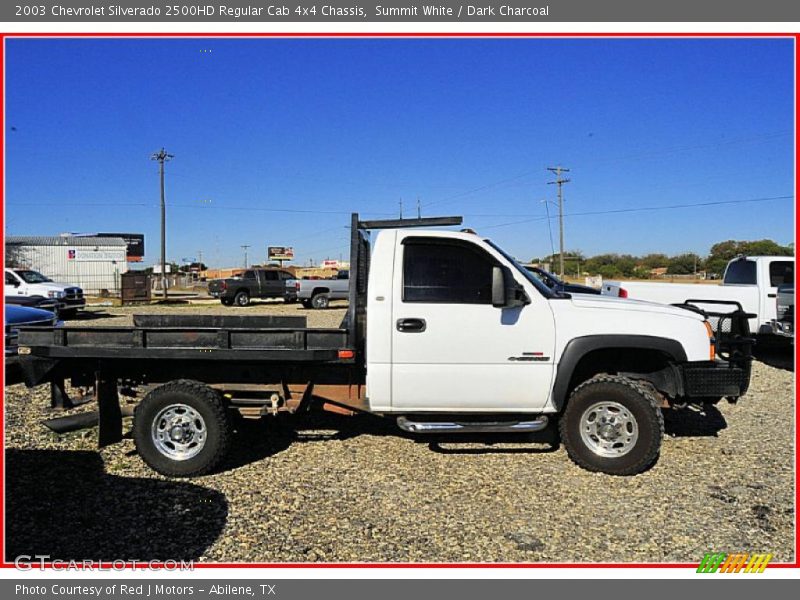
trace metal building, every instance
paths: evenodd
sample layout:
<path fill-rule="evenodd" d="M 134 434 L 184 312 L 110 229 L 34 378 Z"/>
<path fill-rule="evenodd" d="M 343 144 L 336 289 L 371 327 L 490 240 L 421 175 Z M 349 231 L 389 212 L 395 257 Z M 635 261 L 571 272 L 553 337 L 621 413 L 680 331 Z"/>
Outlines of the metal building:
<path fill-rule="evenodd" d="M 54 281 L 78 285 L 89 295 L 119 295 L 121 290 L 121 281 L 120 276 L 128 270 L 126 255 L 127 243 L 121 238 L 99 237 L 51 236 L 9 236 L 5 238 L 6 266 L 29 268 L 40 272 Z"/>

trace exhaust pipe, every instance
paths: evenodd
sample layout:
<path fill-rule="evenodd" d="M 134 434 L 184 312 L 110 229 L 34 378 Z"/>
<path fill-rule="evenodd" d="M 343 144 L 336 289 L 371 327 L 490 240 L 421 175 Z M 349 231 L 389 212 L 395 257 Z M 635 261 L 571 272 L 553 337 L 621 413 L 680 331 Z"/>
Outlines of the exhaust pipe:
<path fill-rule="evenodd" d="M 527 433 L 540 431 L 546 428 L 549 421 L 547 416 L 541 415 L 532 420 L 522 421 L 494 422 L 456 422 L 412 421 L 403 416 L 397 419 L 397 426 L 404 431 L 411 433 L 426 433 L 430 434 L 439 433 Z"/>
<path fill-rule="evenodd" d="M 87 429 L 98 426 L 99 422 L 99 414 L 97 410 L 83 413 L 54 418 L 42 421 L 41 423 L 57 434 L 62 434 Z M 133 416 L 133 406 L 126 405 L 122 407 L 121 413 L 123 417 Z"/>

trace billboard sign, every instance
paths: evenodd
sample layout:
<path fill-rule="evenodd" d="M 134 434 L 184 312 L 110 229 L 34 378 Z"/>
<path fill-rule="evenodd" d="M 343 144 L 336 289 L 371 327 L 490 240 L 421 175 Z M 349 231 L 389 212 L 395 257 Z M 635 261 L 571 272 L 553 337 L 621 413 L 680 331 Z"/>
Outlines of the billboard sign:
<path fill-rule="evenodd" d="M 292 247 L 277 247 L 269 246 L 268 249 L 268 260 L 294 260 L 294 252 Z"/>
<path fill-rule="evenodd" d="M 119 254 L 114 251 L 99 250 L 88 247 L 67 248 L 67 257 L 68 261 L 80 262 L 115 261 L 119 258 Z"/>
<path fill-rule="evenodd" d="M 130 233 L 97 233 L 96 237 L 116 237 L 124 239 L 127 244 L 127 262 L 141 262 L 145 254 L 144 241 L 144 234 Z"/>

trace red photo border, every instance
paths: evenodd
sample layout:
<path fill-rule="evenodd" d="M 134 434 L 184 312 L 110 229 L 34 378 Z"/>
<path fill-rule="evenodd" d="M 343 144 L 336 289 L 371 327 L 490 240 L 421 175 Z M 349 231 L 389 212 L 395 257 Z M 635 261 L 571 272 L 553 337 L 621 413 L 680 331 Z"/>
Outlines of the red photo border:
<path fill-rule="evenodd" d="M 0 226 L 5 236 L 4 222 L 5 192 L 5 42 L 7 38 L 267 38 L 452 38 L 710 38 L 786 38 L 794 40 L 795 73 L 795 203 L 800 186 L 797 177 L 799 160 L 797 143 L 800 136 L 800 113 L 797 100 L 800 93 L 800 33 L 782 32 L 750 33 L 689 33 L 683 32 L 623 33 L 619 32 L 603 33 L 578 32 L 574 33 L 516 32 L 503 33 L 467 32 L 429 32 L 409 33 L 387 32 L 380 33 L 364 32 L 288 33 L 266 32 L 219 33 L 209 32 L 138 33 L 130 32 L 108 33 L 10 33 L 0 32 L 0 126 L 3 132 L 3 143 L 0 153 Z M 515 569 L 560 568 L 666 568 L 696 569 L 699 563 L 304 563 L 194 563 L 197 569 L 242 568 L 309 568 L 313 569 L 340 568 L 446 568 Z M 0 513 L 0 569 L 14 569 L 14 564 L 5 562 L 5 430 L 3 430 L 3 451 L 0 455 L 0 494 L 3 500 L 3 509 Z M 798 486 L 797 461 L 800 436 L 795 418 L 795 543 L 795 558 L 793 563 L 770 563 L 769 568 L 800 569 L 798 554 L 800 543 L 797 526 Z M 111 570 L 112 563 L 94 563 L 93 568 Z M 4 403 L 0 400 L 0 422 L 5 423 Z M 798 395 L 795 384 L 795 417 L 797 412 Z M 798 226 L 797 212 L 795 208 L 795 232 Z M 797 348 L 795 347 L 795 362 L 797 362 Z M 4 385 L 4 373 L 0 378 Z"/>

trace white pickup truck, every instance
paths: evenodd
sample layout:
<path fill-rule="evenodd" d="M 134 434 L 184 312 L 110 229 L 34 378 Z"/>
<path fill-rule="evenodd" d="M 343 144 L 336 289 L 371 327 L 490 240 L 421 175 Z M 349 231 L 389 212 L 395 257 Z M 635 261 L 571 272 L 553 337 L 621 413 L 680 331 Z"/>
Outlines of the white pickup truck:
<path fill-rule="evenodd" d="M 400 429 L 414 436 L 529 434 L 558 423 L 560 437 L 571 459 L 586 469 L 624 476 L 644 471 L 658 458 L 664 426 L 662 409 L 739 398 L 749 386 L 752 337 L 748 336 L 746 315 L 739 310 L 722 317 L 730 321 L 724 336 L 715 336 L 701 311 L 609 297 L 553 292 L 494 243 L 472 232 L 436 231 L 408 228 L 460 224 L 460 218 L 363 221 L 352 215 L 348 314 L 339 328 L 312 328 L 277 317 L 136 316 L 133 328 L 68 327 L 56 332 L 40 328 L 20 331 L 19 343 L 28 386 L 50 381 L 55 397 L 63 398 L 65 377 L 75 386 L 93 387 L 99 408 L 99 442 L 104 445 L 123 438 L 118 387 L 153 386 L 134 410 L 133 436 L 140 456 L 157 471 L 172 476 L 192 476 L 210 472 L 223 462 L 236 418 L 259 418 L 267 415 L 296 414 L 295 422 L 314 408 L 346 415 L 368 413 L 396 421 Z M 58 419 L 62 432 L 74 422 Z M 382 230 L 370 244 L 370 230 Z"/>
<path fill-rule="evenodd" d="M 60 316 L 67 317 L 74 315 L 78 310 L 85 307 L 85 300 L 83 291 L 80 287 L 68 284 L 55 282 L 35 270 L 23 268 L 5 268 L 5 279 L 4 292 L 6 296 L 22 296 L 27 297 L 38 296 L 58 301 L 57 311 Z"/>
<path fill-rule="evenodd" d="M 776 302 L 778 286 L 794 283 L 794 257 L 786 256 L 763 256 L 751 257 L 743 256 L 731 260 L 726 267 L 721 285 L 703 284 L 681 284 L 665 282 L 627 282 L 609 281 L 603 283 L 601 294 L 668 304 L 681 304 L 688 300 L 698 301 L 701 306 L 712 306 L 701 301 L 738 303 L 744 311 L 753 315 L 750 320 L 750 329 L 754 334 L 769 335 L 774 333 L 773 324 L 777 316 Z"/>

